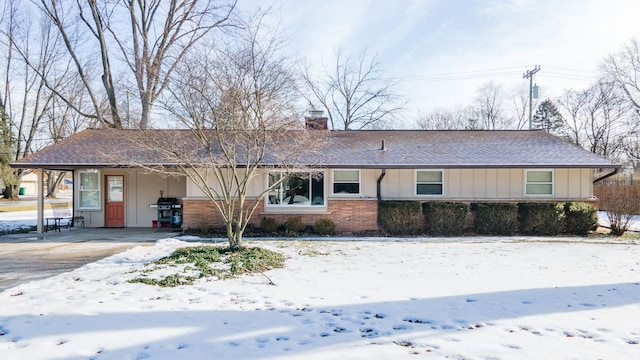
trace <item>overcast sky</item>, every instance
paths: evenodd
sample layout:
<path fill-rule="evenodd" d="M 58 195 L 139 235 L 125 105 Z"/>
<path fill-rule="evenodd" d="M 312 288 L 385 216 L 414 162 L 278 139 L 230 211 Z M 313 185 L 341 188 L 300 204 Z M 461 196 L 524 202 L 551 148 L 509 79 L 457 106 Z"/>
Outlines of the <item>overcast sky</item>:
<path fill-rule="evenodd" d="M 276 0 L 267 2 L 258 0 L 240 0 L 243 9 L 273 4 L 273 16 L 278 19 L 291 38 L 291 49 L 309 62 L 331 65 L 335 48 L 341 47 L 346 55 L 356 56 L 365 51 L 376 54 L 384 74 L 400 80 L 399 92 L 408 100 L 407 109 L 409 113 L 424 112 L 434 108 L 470 104 L 479 86 L 492 80 L 508 89 L 528 83 L 521 75 L 539 64 L 541 68 L 534 80 L 541 87 L 541 98 L 558 96 L 563 90 L 586 88 L 596 79 L 598 66 L 605 56 L 617 51 L 633 37 L 640 38 L 638 19 L 640 0 L 303 0 Z"/>

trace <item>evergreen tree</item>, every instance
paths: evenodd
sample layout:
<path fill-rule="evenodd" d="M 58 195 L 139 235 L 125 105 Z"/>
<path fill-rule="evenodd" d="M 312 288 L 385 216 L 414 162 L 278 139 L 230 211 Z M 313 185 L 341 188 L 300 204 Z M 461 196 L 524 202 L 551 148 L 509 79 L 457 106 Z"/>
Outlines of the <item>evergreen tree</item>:
<path fill-rule="evenodd" d="M 550 99 L 546 99 L 539 104 L 533 117 L 534 127 L 545 130 L 547 132 L 553 132 L 561 128 L 564 124 L 564 120 L 557 107 Z"/>

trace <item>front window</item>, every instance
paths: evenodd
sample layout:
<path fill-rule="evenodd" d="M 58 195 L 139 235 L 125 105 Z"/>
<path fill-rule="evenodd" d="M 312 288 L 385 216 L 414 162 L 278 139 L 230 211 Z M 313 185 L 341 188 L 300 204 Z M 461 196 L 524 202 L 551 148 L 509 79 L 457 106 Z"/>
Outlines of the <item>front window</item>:
<path fill-rule="evenodd" d="M 527 196 L 538 196 L 553 195 L 553 170 L 526 170 L 526 182 L 525 187 Z"/>
<path fill-rule="evenodd" d="M 416 173 L 416 195 L 443 195 L 443 171 L 439 170 L 417 170 Z"/>
<path fill-rule="evenodd" d="M 360 194 L 360 170 L 333 170 L 333 194 L 346 195 L 356 195 Z"/>
<path fill-rule="evenodd" d="M 80 184 L 78 193 L 79 197 L 79 209 L 100 209 L 100 191 L 99 174 L 97 170 L 88 170 L 79 172 L 79 182 Z"/>
<path fill-rule="evenodd" d="M 281 172 L 269 173 L 269 188 L 271 189 L 268 194 L 268 200 L 267 202 L 269 206 L 324 206 L 325 202 L 324 195 L 324 174 L 320 172 L 298 172 L 287 174 Z"/>

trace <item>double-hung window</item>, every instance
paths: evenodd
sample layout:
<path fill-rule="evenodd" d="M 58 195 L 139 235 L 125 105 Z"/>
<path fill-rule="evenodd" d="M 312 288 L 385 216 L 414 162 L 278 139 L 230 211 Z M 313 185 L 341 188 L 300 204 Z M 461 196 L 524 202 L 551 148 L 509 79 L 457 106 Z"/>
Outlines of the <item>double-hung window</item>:
<path fill-rule="evenodd" d="M 553 196 L 553 171 L 546 169 L 542 169 L 540 170 L 527 170 L 526 173 L 525 192 L 526 196 Z"/>
<path fill-rule="evenodd" d="M 79 197 L 79 209 L 86 210 L 95 210 L 100 208 L 100 178 L 98 170 L 87 170 L 85 171 L 80 171 L 78 175 L 79 185 L 78 195 Z"/>
<path fill-rule="evenodd" d="M 443 195 L 443 178 L 444 178 L 442 170 L 416 170 L 416 195 Z"/>
<path fill-rule="evenodd" d="M 324 185 L 324 173 L 320 172 L 297 172 L 287 174 L 283 172 L 271 172 L 269 175 L 269 185 L 270 190 L 267 196 L 267 206 L 325 206 Z"/>
<path fill-rule="evenodd" d="M 360 170 L 333 170 L 333 194 L 338 195 L 360 195 Z"/>

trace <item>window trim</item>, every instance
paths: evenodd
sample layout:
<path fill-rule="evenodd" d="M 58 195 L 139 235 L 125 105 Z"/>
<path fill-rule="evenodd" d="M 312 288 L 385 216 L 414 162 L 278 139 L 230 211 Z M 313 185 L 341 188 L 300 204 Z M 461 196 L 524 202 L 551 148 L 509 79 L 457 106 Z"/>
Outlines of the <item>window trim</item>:
<path fill-rule="evenodd" d="M 102 180 L 101 182 L 102 175 L 100 171 L 96 169 L 78 170 L 78 200 L 77 204 L 78 206 L 78 210 L 88 211 L 86 210 L 101 210 L 102 200 Z M 90 207 L 82 205 L 82 193 L 86 191 L 86 192 L 93 191 L 97 191 L 97 205 Z M 82 174 L 94 174 L 97 178 L 97 187 L 90 189 L 82 189 Z"/>
<path fill-rule="evenodd" d="M 555 173 L 554 169 L 542 168 L 544 169 L 525 169 L 524 184 L 524 193 L 525 197 L 555 197 Z M 528 174 L 531 172 L 551 172 L 551 183 L 543 182 L 534 182 L 530 183 L 528 180 Z M 547 185 L 551 185 L 551 194 L 529 194 L 527 191 L 527 185 L 530 184 Z"/>
<path fill-rule="evenodd" d="M 266 188 L 269 188 L 270 176 L 274 174 L 285 175 L 289 175 L 297 173 L 322 173 L 322 187 L 323 203 L 320 205 L 314 205 L 312 197 L 309 199 L 309 203 L 301 204 L 285 204 L 280 198 L 278 203 L 270 203 L 269 198 L 270 194 L 275 190 L 281 198 L 283 181 L 280 183 L 279 188 L 268 190 L 264 196 L 264 204 L 265 209 L 275 210 L 296 209 L 326 209 L 327 207 L 326 170 L 294 170 L 290 171 L 278 170 L 271 170 L 266 172 Z M 309 183 L 309 191 L 311 192 L 313 187 L 313 183 Z M 311 176 L 308 180 L 311 181 Z"/>
<path fill-rule="evenodd" d="M 445 193 L 445 174 L 444 169 L 416 169 L 414 172 L 414 182 L 413 180 L 414 195 L 418 197 L 444 197 Z M 442 179 L 440 183 L 431 182 L 429 183 L 421 183 L 424 184 L 440 184 L 442 187 L 442 194 L 418 194 L 418 172 L 440 172 Z"/>
<path fill-rule="evenodd" d="M 332 169 L 331 188 L 331 195 L 336 196 L 353 197 L 357 197 L 362 195 L 362 173 L 361 169 Z M 335 171 L 358 171 L 358 178 L 357 182 L 358 186 L 358 193 L 334 193 L 335 187 L 334 189 L 334 184 L 336 184 L 335 177 Z M 355 182 L 337 182 L 339 183 L 350 184 Z"/>

